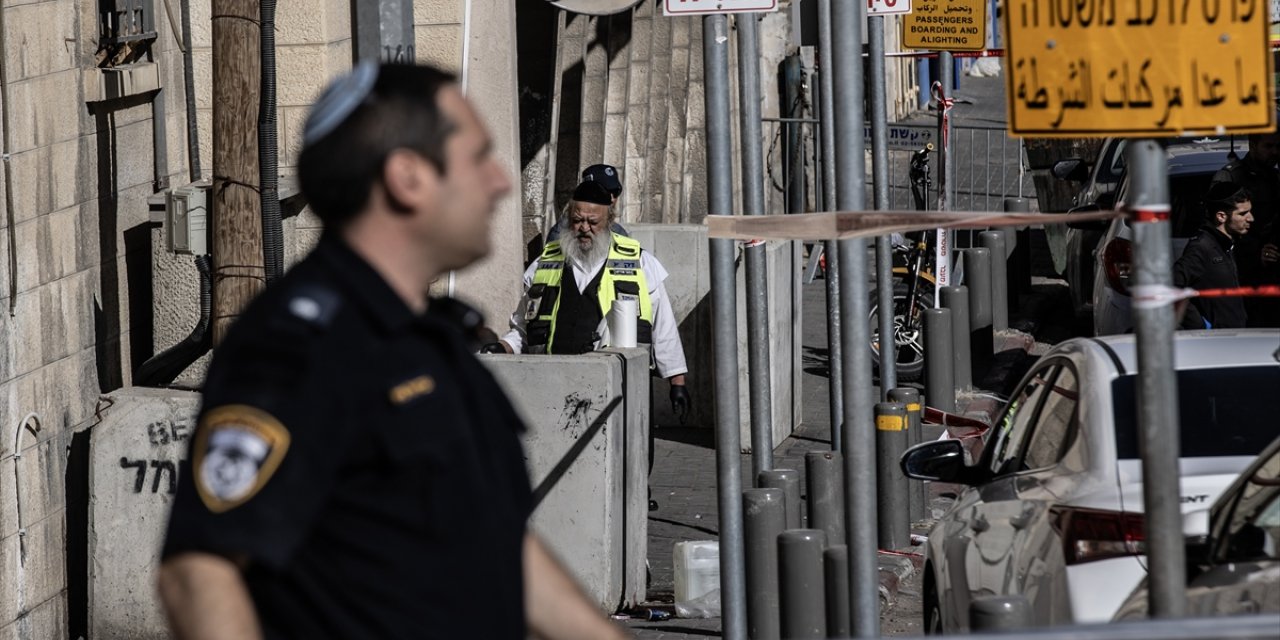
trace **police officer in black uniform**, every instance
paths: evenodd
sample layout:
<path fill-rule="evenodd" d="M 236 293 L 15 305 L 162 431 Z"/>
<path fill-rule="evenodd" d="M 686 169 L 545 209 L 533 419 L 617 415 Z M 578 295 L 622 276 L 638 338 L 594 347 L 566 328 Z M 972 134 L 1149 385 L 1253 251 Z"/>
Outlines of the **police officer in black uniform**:
<path fill-rule="evenodd" d="M 426 291 L 438 274 L 469 265 L 489 252 L 488 226 L 498 200 L 510 190 L 510 180 L 492 154 L 488 134 L 450 75 L 430 68 L 365 62 L 332 85 L 311 110 L 298 169 L 303 192 L 327 229 L 316 250 L 251 304 L 218 349 L 208 373 L 198 425 L 171 516 L 160 575 L 160 593 L 177 638 L 524 638 L 529 630 L 547 638 L 622 636 L 587 599 L 526 525 L 532 498 L 518 435 L 523 425 L 493 378 L 473 356 L 480 314 L 457 303 L 427 298 Z"/>

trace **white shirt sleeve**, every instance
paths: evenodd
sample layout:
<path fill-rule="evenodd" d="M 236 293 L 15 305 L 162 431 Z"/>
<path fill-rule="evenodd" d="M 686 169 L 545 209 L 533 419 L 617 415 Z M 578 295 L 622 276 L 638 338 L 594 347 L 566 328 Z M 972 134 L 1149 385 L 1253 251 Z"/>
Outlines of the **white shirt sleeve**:
<path fill-rule="evenodd" d="M 653 311 L 652 333 L 654 358 L 660 377 L 665 378 L 687 373 L 688 369 L 682 343 L 678 331 L 678 326 L 663 282 L 669 274 L 654 255 L 645 250 L 642 254 L 641 266 L 645 273 Z"/>
<path fill-rule="evenodd" d="M 519 354 L 523 352 L 523 347 L 525 343 L 526 329 L 525 313 L 529 304 L 528 294 L 539 261 L 535 260 L 524 272 L 522 293 L 516 309 L 512 314 L 509 321 L 510 331 L 500 339 L 512 348 L 513 353 Z"/>

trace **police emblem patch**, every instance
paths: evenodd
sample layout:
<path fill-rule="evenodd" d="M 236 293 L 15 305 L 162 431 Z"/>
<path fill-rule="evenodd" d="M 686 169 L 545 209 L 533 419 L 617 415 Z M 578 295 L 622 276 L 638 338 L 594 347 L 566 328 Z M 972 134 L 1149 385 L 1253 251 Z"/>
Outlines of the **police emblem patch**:
<path fill-rule="evenodd" d="M 207 508 L 214 513 L 225 512 L 249 500 L 264 486 L 279 466 L 289 446 L 290 436 L 286 428 L 272 416 L 258 409 L 243 405 L 229 405 L 210 410 L 201 421 L 196 438 L 192 468 L 197 491 Z"/>

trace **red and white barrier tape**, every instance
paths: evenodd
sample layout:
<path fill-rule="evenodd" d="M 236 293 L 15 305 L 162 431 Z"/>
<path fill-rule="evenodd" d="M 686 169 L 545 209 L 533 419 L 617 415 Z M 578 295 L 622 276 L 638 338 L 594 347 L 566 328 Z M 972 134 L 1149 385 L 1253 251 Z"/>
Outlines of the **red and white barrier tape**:
<path fill-rule="evenodd" d="M 1134 308 L 1146 310 L 1165 306 L 1196 297 L 1214 298 L 1221 297 L 1280 297 L 1280 285 L 1267 285 L 1255 287 L 1240 287 L 1199 290 L 1161 285 L 1139 285 L 1131 288 Z"/>

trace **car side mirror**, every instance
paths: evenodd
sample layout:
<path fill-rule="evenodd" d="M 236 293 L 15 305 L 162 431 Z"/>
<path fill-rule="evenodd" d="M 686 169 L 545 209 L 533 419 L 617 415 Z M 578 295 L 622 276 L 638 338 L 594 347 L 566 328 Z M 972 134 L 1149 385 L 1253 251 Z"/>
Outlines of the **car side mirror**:
<path fill-rule="evenodd" d="M 900 467 L 904 474 L 911 479 L 963 484 L 975 484 L 973 478 L 977 475 L 965 464 L 965 453 L 961 440 L 948 439 L 922 443 L 912 447 L 905 452 L 900 460 Z"/>
<path fill-rule="evenodd" d="M 1089 178 L 1090 165 L 1082 160 L 1077 158 L 1056 161 L 1051 168 L 1051 173 L 1054 177 L 1059 179 L 1077 182 L 1086 182 Z"/>
<path fill-rule="evenodd" d="M 1110 224 L 1110 220 L 1091 220 L 1085 221 L 1066 222 L 1068 227 L 1074 229 L 1092 231 L 1105 231 Z M 1072 208 L 1068 210 L 1067 214 L 1096 212 L 1103 210 L 1101 205 L 1097 203 L 1092 203 Z"/>

